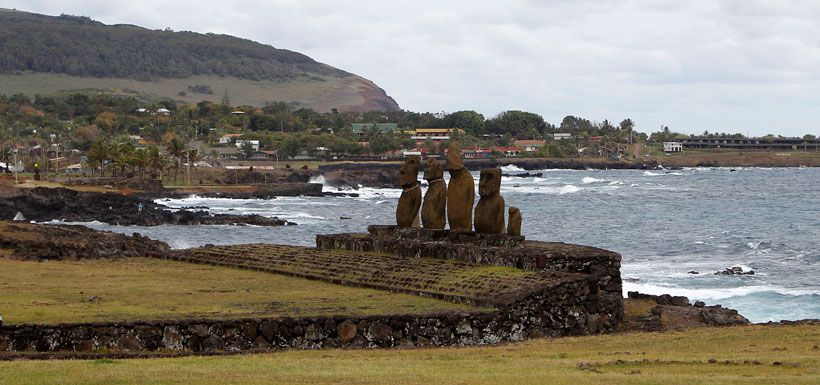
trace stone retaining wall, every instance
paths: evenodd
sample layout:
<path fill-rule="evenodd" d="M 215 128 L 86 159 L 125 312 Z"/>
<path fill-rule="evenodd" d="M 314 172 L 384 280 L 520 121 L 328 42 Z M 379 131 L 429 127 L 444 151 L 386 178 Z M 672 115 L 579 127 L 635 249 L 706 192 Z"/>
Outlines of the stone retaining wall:
<path fill-rule="evenodd" d="M 43 325 L 5 325 L 0 330 L 0 359 L 3 352 L 123 352 L 180 351 L 189 352 L 212 351 L 246 351 L 263 349 L 312 349 L 336 347 L 364 348 L 381 347 L 446 346 L 480 345 L 521 340 L 538 337 L 594 333 L 614 330 L 617 323 L 614 314 L 619 310 L 594 301 L 595 295 L 584 281 L 569 281 L 559 286 L 533 293 L 493 312 L 459 313 L 446 313 L 427 315 L 384 315 L 357 317 L 334 316 L 330 317 L 217 320 L 201 320 Z"/>

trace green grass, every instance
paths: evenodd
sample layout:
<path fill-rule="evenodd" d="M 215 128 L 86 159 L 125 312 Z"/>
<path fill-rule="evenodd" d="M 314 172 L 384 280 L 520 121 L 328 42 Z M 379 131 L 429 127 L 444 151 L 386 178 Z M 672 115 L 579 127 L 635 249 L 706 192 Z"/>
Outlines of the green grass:
<path fill-rule="evenodd" d="M 437 295 L 468 298 L 480 303 L 490 303 L 500 296 L 524 294 L 533 288 L 545 287 L 580 278 L 567 274 L 554 276 L 546 274 L 507 267 L 487 266 L 460 261 L 429 258 L 406 258 L 394 255 L 336 249 L 332 250 L 283 245 L 259 244 L 245 244 L 228 246 L 209 246 L 190 249 L 180 252 L 178 257 L 184 260 L 228 265 L 315 278 L 323 280 L 368 285 L 372 287 L 429 293 Z"/>
<path fill-rule="evenodd" d="M 329 384 L 627 384 L 820 384 L 820 351 L 812 347 L 820 344 L 820 326 L 780 326 L 757 326 L 694 329 L 682 332 L 656 333 L 630 333 L 615 335 L 542 339 L 509 345 L 463 348 L 436 348 L 409 350 L 347 350 L 293 351 L 256 355 L 154 359 L 75 361 L 28 361 L 0 362 L 0 378 L 7 384 Z"/>
<path fill-rule="evenodd" d="M 474 307 L 410 295 L 348 287 L 260 272 L 151 259 L 93 260 L 66 262 L 37 262 L 0 259 L 0 311 L 6 324 L 34 323 L 93 322 L 193 318 L 218 318 L 426 313 L 443 310 L 470 310 Z"/>

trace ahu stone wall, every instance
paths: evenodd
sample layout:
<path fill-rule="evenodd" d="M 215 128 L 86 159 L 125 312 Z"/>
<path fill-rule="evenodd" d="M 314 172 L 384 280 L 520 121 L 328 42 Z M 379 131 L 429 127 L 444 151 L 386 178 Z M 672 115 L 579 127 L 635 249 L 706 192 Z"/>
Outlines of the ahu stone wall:
<path fill-rule="evenodd" d="M 523 340 L 536 337 L 593 333 L 614 330 L 618 321 L 613 315 L 618 309 L 602 307 L 590 299 L 595 296 L 583 280 L 565 280 L 562 284 L 518 298 L 511 299 L 495 311 L 464 313 L 451 312 L 425 315 L 403 315 L 343 316 L 300 318 L 265 318 L 225 320 L 183 320 L 113 323 L 90 323 L 43 325 L 4 325 L 0 331 L 0 359 L 4 352 L 28 353 L 43 352 L 212 352 L 232 352 L 286 349 L 352 348 L 480 345 Z"/>

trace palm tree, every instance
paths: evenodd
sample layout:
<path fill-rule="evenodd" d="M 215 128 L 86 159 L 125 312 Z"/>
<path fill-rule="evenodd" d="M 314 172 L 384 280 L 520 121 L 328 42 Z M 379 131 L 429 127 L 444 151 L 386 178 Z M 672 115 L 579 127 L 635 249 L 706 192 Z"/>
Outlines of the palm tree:
<path fill-rule="evenodd" d="M 100 176 L 104 176 L 104 168 L 106 161 L 110 160 L 112 155 L 111 146 L 102 141 L 98 141 L 93 143 L 87 152 L 87 156 L 89 163 L 93 165 L 99 163 L 100 167 Z"/>
<path fill-rule="evenodd" d="M 178 173 L 180 166 L 181 158 L 186 155 L 186 145 L 178 137 L 174 137 L 168 144 L 167 151 L 169 155 L 173 158 L 174 162 L 174 183 L 178 182 L 177 181 Z"/>
<path fill-rule="evenodd" d="M 139 169 L 140 175 L 140 179 L 144 179 L 146 167 L 147 168 L 150 166 L 152 161 L 150 157 L 149 150 L 145 148 L 139 148 L 134 151 L 131 157 L 131 164 L 135 167 Z"/>
<path fill-rule="evenodd" d="M 120 169 L 120 177 L 126 177 L 126 168 L 133 168 L 132 159 L 132 154 L 134 153 L 135 149 L 133 145 L 129 143 L 121 143 L 113 146 L 113 151 L 112 155 L 113 165 L 114 168 L 119 167 Z"/>
<path fill-rule="evenodd" d="M 147 148 L 147 155 L 149 159 L 149 163 L 152 170 L 152 178 L 155 178 L 155 172 L 158 168 L 160 172 L 159 177 L 162 182 L 163 172 L 165 167 L 167 167 L 167 159 L 160 153 L 159 149 L 155 146 L 151 146 Z"/>

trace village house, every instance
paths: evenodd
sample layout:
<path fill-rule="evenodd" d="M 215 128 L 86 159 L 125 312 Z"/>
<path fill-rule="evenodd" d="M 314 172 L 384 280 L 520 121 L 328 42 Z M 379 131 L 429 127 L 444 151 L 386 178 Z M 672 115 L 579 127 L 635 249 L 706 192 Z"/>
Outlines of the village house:
<path fill-rule="evenodd" d="M 425 140 L 441 141 L 450 140 L 452 132 L 464 133 L 463 129 L 455 128 L 417 128 L 417 129 L 405 131 L 405 133 L 409 134 L 412 139 L 418 141 L 427 141 Z"/>
<path fill-rule="evenodd" d="M 258 140 L 236 140 L 235 143 L 236 148 L 240 149 L 246 144 L 250 144 L 255 152 L 260 150 L 260 141 Z"/>
<path fill-rule="evenodd" d="M 233 140 L 238 138 L 242 136 L 242 134 L 236 134 L 230 133 L 232 134 L 224 134 L 221 138 L 220 136 L 219 143 L 222 144 L 228 144 Z"/>
<path fill-rule="evenodd" d="M 203 147 L 201 153 L 205 156 L 209 157 L 213 157 L 219 160 L 238 159 L 241 154 L 239 148 L 233 147 Z"/>
<path fill-rule="evenodd" d="M 537 152 L 540 148 L 544 146 L 546 142 L 542 140 L 517 140 L 514 142 L 514 146 L 520 148 L 522 152 Z"/>
<path fill-rule="evenodd" d="M 683 144 L 680 142 L 663 142 L 663 151 L 666 152 L 679 152 L 683 151 Z"/>

